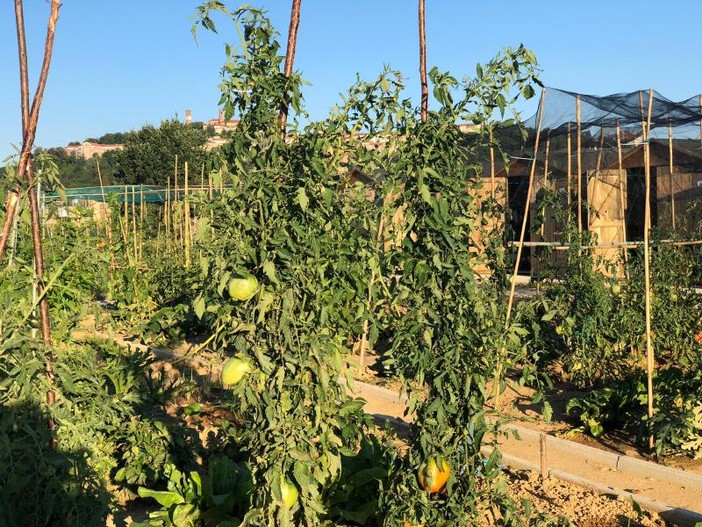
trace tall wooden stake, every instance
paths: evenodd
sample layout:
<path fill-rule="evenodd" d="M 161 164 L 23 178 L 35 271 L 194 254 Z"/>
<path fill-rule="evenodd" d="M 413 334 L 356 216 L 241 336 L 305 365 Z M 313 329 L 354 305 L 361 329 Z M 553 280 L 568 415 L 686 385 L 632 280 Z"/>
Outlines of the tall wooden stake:
<path fill-rule="evenodd" d="M 654 352 L 651 337 L 651 312 L 650 255 L 649 240 L 651 225 L 651 206 L 650 208 L 651 184 L 650 149 L 649 137 L 653 100 L 653 90 L 651 89 L 649 93 L 648 110 L 644 143 L 645 173 L 645 201 L 644 251 L 645 291 L 645 303 L 647 364 L 647 391 L 648 399 L 647 410 L 650 423 L 654 414 L 653 399 L 653 384 Z M 654 444 L 654 439 L 652 435 L 649 438 L 649 448 L 653 450 Z"/>
<path fill-rule="evenodd" d="M 538 114 L 539 115 L 536 133 L 533 157 L 531 164 L 525 208 L 520 234 L 520 238 L 517 247 L 517 253 L 511 283 L 504 328 L 508 330 L 511 320 L 511 315 L 516 287 L 519 265 L 521 258 L 529 212 L 537 161 L 537 157 L 544 111 L 544 105 L 546 92 L 545 88 L 542 88 Z M 499 408 L 500 382 L 502 371 L 504 349 L 501 348 L 493 380 L 494 386 L 494 407 L 497 412 Z"/>
<path fill-rule="evenodd" d="M 622 230 L 622 240 L 625 244 L 627 240 L 626 223 L 626 208 L 625 195 L 623 161 L 621 139 L 621 132 L 619 123 L 617 120 L 616 131 L 618 159 L 619 187 Z M 623 252 L 624 262 L 628 262 L 628 251 L 626 247 L 623 247 Z"/>
<path fill-rule="evenodd" d="M 539 106 L 539 116 L 535 140 L 533 159 L 531 165 L 524 215 L 522 221 L 516 259 L 511 282 L 510 295 L 509 295 L 505 325 L 505 329 L 508 329 L 511 318 L 511 314 L 516 286 L 519 264 L 522 252 L 530 208 L 530 203 L 532 195 L 534 178 L 536 169 L 536 164 L 542 124 L 546 91 L 544 87 L 542 90 Z"/>
<path fill-rule="evenodd" d="M 549 166 L 550 144 L 550 135 L 546 142 L 545 156 L 544 165 L 544 188 L 548 188 L 548 172 Z M 546 209 L 545 206 L 542 210 L 542 223 L 540 229 L 540 234 L 543 239 L 545 232 Z"/>
<path fill-rule="evenodd" d="M 293 0 L 292 4 L 290 21 L 287 44 L 287 49 L 285 61 L 285 74 L 286 78 L 290 78 L 292 74 L 296 49 L 297 37 L 300 19 L 301 4 L 301 0 Z M 286 135 L 286 125 L 289 107 L 289 94 L 286 89 L 282 99 L 278 121 L 280 131 L 284 139 Z"/>
<path fill-rule="evenodd" d="M 44 56 L 35 94 L 30 110 L 29 103 L 29 90 L 26 42 L 22 0 L 15 0 L 15 7 L 20 73 L 20 81 L 23 131 L 23 141 L 17 168 L 17 177 L 27 179 L 30 194 L 36 190 L 33 184 L 33 177 L 29 169 L 31 154 L 34 144 L 40 108 L 42 103 L 52 57 L 56 25 L 58 20 L 60 4 L 59 0 L 51 0 L 51 4 L 44 51 Z M 0 236 L 0 262 L 2 262 L 19 202 L 20 190 L 17 188 L 7 192 L 4 224 Z M 46 327 L 49 336 L 44 339 L 50 341 L 50 331 L 48 319 L 41 325 Z M 43 268 L 41 268 L 39 282 L 43 281 Z M 38 239 L 40 244 L 36 250 L 41 251 L 41 235 Z M 35 199 L 30 197 L 30 208 Z M 45 296 L 41 296 L 41 302 L 45 303 Z M 43 257 L 37 262 L 43 265 Z M 48 306 L 45 310 L 48 315 Z"/>
<path fill-rule="evenodd" d="M 572 182 L 572 143 L 571 128 L 571 124 L 569 121 L 567 129 L 567 203 L 570 217 L 571 202 Z"/>
<path fill-rule="evenodd" d="M 675 231 L 676 229 L 676 224 L 675 201 L 674 195 L 675 195 L 673 178 L 674 164 L 673 158 L 674 154 L 673 149 L 673 137 L 672 124 L 673 123 L 669 122 L 668 130 L 669 138 L 669 187 L 670 197 L 672 230 Z"/>
<path fill-rule="evenodd" d="M 188 194 L 189 188 L 189 166 L 187 160 L 184 164 L 184 186 L 183 217 L 184 239 L 185 261 L 185 265 L 186 269 L 190 267 L 190 263 L 191 255 L 190 251 L 191 247 L 190 222 L 190 217 L 189 198 Z"/>
<path fill-rule="evenodd" d="M 493 143 L 493 130 L 491 125 L 489 133 L 490 137 L 489 139 L 490 141 L 490 168 L 491 190 L 491 197 L 494 201 L 496 188 L 495 173 L 495 157 Z"/>
<path fill-rule="evenodd" d="M 577 146 L 577 205 L 578 231 L 581 235 L 583 226 L 582 221 L 582 158 L 581 143 L 581 102 L 579 94 L 576 99 L 577 136 L 576 140 Z"/>
<path fill-rule="evenodd" d="M 418 9 L 419 31 L 420 71 L 421 93 L 421 122 L 426 123 L 428 116 L 428 107 L 429 95 L 427 79 L 426 58 L 426 35 L 425 12 L 425 0 L 419 0 Z"/>
<path fill-rule="evenodd" d="M 165 234 L 165 241 L 164 245 L 166 254 L 170 254 L 170 233 L 171 235 L 170 223 L 171 205 L 170 207 L 171 199 L 171 180 L 170 175 L 167 180 L 167 187 L 165 208 L 164 212 Z"/>

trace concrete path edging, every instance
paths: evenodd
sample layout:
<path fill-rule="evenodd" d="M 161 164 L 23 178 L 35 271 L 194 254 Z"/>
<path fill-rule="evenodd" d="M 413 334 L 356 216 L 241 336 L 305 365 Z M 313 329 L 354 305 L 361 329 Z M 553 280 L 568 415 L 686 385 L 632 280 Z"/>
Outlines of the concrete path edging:
<path fill-rule="evenodd" d="M 629 474 L 654 480 L 684 485 L 692 489 L 700 491 L 700 513 L 675 506 L 638 493 L 614 487 L 567 471 L 554 468 L 546 468 L 543 472 L 548 475 L 567 482 L 590 489 L 601 494 L 616 496 L 620 499 L 633 499 L 644 508 L 658 513 L 664 520 L 683 527 L 696 527 L 702 520 L 702 476 L 624 455 L 606 451 L 521 426 L 514 423 L 507 423 L 500 428 L 504 432 L 516 432 L 521 439 L 521 443 L 535 445 L 537 451 L 530 457 L 539 459 L 539 448 L 541 435 L 545 436 L 544 446 L 550 455 L 566 452 L 616 472 Z M 355 381 L 356 395 L 379 398 L 390 404 L 397 405 L 397 409 L 406 405 L 407 397 L 389 389 L 360 381 Z M 543 468 L 538 464 L 505 451 L 500 447 L 503 463 L 508 466 L 519 469 L 541 472 Z M 378 420 L 389 421 L 391 425 L 404 429 L 408 428 L 409 424 L 401 419 L 402 411 L 396 416 L 381 414 L 375 416 Z M 487 446 L 482 449 L 486 456 L 490 454 L 491 447 Z"/>

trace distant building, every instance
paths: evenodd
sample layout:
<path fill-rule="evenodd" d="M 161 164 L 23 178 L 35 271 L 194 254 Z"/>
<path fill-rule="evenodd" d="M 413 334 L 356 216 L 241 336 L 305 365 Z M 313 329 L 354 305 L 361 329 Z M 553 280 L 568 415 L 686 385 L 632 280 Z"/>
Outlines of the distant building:
<path fill-rule="evenodd" d="M 216 134 L 222 134 L 223 132 L 232 130 L 236 129 L 239 123 L 239 120 L 225 120 L 223 110 L 219 110 L 219 114 L 217 119 L 212 119 L 207 122 L 205 126 L 212 126 Z"/>
<path fill-rule="evenodd" d="M 90 159 L 96 156 L 100 157 L 106 152 L 111 151 L 122 150 L 125 146 L 122 144 L 102 144 L 86 141 L 82 143 L 69 145 L 63 149 L 68 154 L 74 154 L 85 159 Z"/>

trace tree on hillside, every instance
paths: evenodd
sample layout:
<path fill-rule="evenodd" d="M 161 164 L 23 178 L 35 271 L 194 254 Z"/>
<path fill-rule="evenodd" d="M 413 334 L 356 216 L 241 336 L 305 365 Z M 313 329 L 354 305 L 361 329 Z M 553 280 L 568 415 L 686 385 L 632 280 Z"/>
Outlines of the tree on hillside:
<path fill-rule="evenodd" d="M 116 152 L 107 152 L 98 158 L 85 159 L 77 154 L 66 152 L 64 148 L 50 148 L 44 151 L 48 153 L 56 164 L 58 169 L 61 182 L 65 188 L 70 188 L 99 186 L 101 175 L 103 185 L 112 185 L 115 162 Z M 100 167 L 100 175 L 98 175 L 97 162 Z M 41 151 L 43 149 L 37 149 L 35 153 Z"/>
<path fill-rule="evenodd" d="M 163 121 L 159 128 L 148 125 L 136 132 L 130 133 L 126 138 L 124 149 L 115 153 L 116 165 L 114 175 L 115 180 L 128 184 L 140 184 L 165 185 L 169 177 L 173 178 L 176 156 L 178 160 L 178 177 L 181 182 L 184 175 L 184 163 L 188 162 L 191 174 L 199 174 L 206 160 L 205 142 L 207 138 L 205 131 L 174 120 Z"/>
<path fill-rule="evenodd" d="M 109 145 L 116 144 L 123 144 L 126 140 L 128 136 L 128 132 L 115 132 L 111 133 L 107 133 L 97 138 L 88 138 L 84 141 L 90 142 Z"/>

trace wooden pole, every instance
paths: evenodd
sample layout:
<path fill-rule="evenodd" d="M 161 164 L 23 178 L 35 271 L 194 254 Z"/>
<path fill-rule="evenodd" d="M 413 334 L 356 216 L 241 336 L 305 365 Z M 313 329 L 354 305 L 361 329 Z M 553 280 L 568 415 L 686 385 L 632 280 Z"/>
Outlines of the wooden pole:
<path fill-rule="evenodd" d="M 542 89 L 538 113 L 539 116 L 536 133 L 533 157 L 531 164 L 524 215 L 521 226 L 519 242 L 517 246 L 517 253 L 511 282 L 504 328 L 508 330 L 511 320 L 511 315 L 516 287 L 518 272 L 524 241 L 530 208 L 530 204 L 532 193 L 535 174 L 537 157 L 544 111 L 544 106 L 546 91 L 544 87 Z M 502 368 L 504 349 L 503 347 L 499 353 L 497 364 L 495 369 L 493 381 L 494 387 L 494 407 L 497 412 L 499 408 L 500 380 L 502 373 Z"/>
<path fill-rule="evenodd" d="M 620 203 L 622 228 L 622 240 L 625 244 L 627 239 L 626 224 L 626 208 L 625 195 L 623 161 L 621 139 L 621 132 L 619 123 L 617 120 L 616 131 L 617 142 L 618 162 L 619 184 Z M 623 252 L 624 261 L 628 263 L 628 250 L 624 247 Z"/>
<path fill-rule="evenodd" d="M 39 115 L 52 58 L 56 26 L 59 16 L 60 0 L 51 0 L 51 6 L 45 42 L 44 56 L 35 94 L 30 110 L 29 103 L 29 92 L 27 58 L 27 53 L 22 0 L 15 0 L 16 25 L 19 57 L 23 132 L 23 141 L 17 168 L 17 177 L 26 179 L 30 190 L 34 188 L 32 174 L 29 168 L 31 161 L 31 154 L 34 144 Z M 0 262 L 2 262 L 19 202 L 20 188 L 15 188 L 7 193 L 4 223 L 0 235 Z M 45 340 L 50 340 L 50 324 L 42 322 L 42 327 L 46 326 L 49 337 L 44 336 Z M 37 250 L 41 252 L 41 238 L 40 233 L 38 239 L 40 244 Z M 42 305 L 46 301 L 46 297 L 40 295 Z M 41 269 L 40 283 L 43 281 L 43 269 Z M 30 195 L 29 203 L 31 208 L 33 200 Z M 43 258 L 40 258 L 38 264 L 43 265 Z M 48 307 L 42 311 L 48 313 Z M 36 227 L 41 231 L 40 224 Z"/>
<path fill-rule="evenodd" d="M 190 251 L 191 247 L 190 224 L 190 217 L 189 198 L 188 194 L 189 188 L 189 166 L 187 160 L 184 164 L 184 190 L 183 213 L 184 244 L 185 256 L 185 265 L 186 269 L 190 267 L 190 263 L 191 255 Z"/>
<path fill-rule="evenodd" d="M 648 398 L 647 411 L 650 424 L 654 414 L 653 399 L 653 384 L 654 352 L 651 337 L 651 310 L 650 255 L 650 246 L 651 211 L 650 202 L 651 190 L 650 186 L 651 182 L 650 152 L 649 133 L 651 120 L 653 97 L 653 89 L 649 91 L 648 111 L 644 141 L 645 177 L 645 184 L 646 188 L 645 195 L 644 258 L 645 286 L 646 350 L 647 348 L 647 392 Z M 649 438 L 649 448 L 653 450 L 654 444 L 654 439 L 652 434 Z"/>
<path fill-rule="evenodd" d="M 596 184 L 596 179 L 600 178 L 600 174 L 602 158 L 604 147 L 605 130 L 604 125 L 601 125 L 600 135 L 601 134 L 599 147 L 596 160 L 595 175 L 595 180 L 594 184 Z M 588 230 L 590 229 L 592 222 L 592 215 L 588 215 Z M 597 213 L 601 212 L 598 208 Z"/>
<path fill-rule="evenodd" d="M 512 278 L 505 323 L 505 329 L 509 328 L 518 272 L 526 230 L 529 212 L 536 166 L 536 161 L 543 118 L 545 97 L 546 91 L 542 88 L 541 99 L 539 105 L 539 116 L 536 134 L 533 158 L 531 165 L 524 215 L 521 226 L 519 243 Z"/>
<path fill-rule="evenodd" d="M 419 0 L 418 7 L 419 35 L 420 68 L 421 96 L 421 122 L 426 123 L 428 116 L 428 107 L 429 95 L 427 79 L 426 56 L 426 31 L 425 8 L 425 0 Z"/>
<path fill-rule="evenodd" d="M 544 165 L 544 188 L 548 188 L 548 172 L 549 164 L 550 142 L 550 135 L 546 142 L 545 156 Z M 540 234 L 543 239 L 545 232 L 546 211 L 545 207 L 542 210 L 542 224 L 540 230 Z"/>
<path fill-rule="evenodd" d="M 173 215 L 171 219 L 171 223 L 173 227 L 173 246 L 177 255 L 179 245 L 179 241 L 178 241 L 182 224 L 179 218 L 179 206 L 180 200 L 178 178 L 178 155 L 175 156 L 174 175 L 174 200 L 172 203 L 172 211 Z"/>
<path fill-rule="evenodd" d="M 129 217 L 128 212 L 129 208 L 128 199 L 128 184 L 124 189 L 124 238 L 125 250 L 128 244 L 128 231 L 130 223 L 129 222 Z M 127 254 L 129 254 L 129 250 L 126 250 Z"/>
<path fill-rule="evenodd" d="M 571 127 L 571 123 L 568 123 L 567 134 L 567 203 L 568 209 L 570 212 L 571 204 L 572 180 L 572 142 Z"/>
<path fill-rule="evenodd" d="M 167 187 L 166 200 L 164 214 L 165 231 L 164 246 L 165 253 L 168 254 L 170 253 L 170 237 L 171 233 L 170 224 L 170 218 L 171 189 L 171 180 L 170 175 L 167 179 Z"/>
<path fill-rule="evenodd" d="M 698 104 L 700 113 L 700 143 L 702 148 L 702 94 L 699 95 L 699 100 Z"/>
<path fill-rule="evenodd" d="M 546 479 L 548 476 L 547 446 L 547 434 L 542 432 L 539 436 L 540 454 L 540 473 L 542 480 Z"/>
<path fill-rule="evenodd" d="M 290 22 L 288 36 L 284 70 L 286 78 L 291 78 L 296 49 L 297 37 L 300 19 L 301 0 L 293 0 L 292 4 Z M 289 95 L 287 89 L 283 94 L 278 121 L 280 131 L 284 140 L 286 134 L 286 123 L 288 115 L 289 103 Z"/>
<path fill-rule="evenodd" d="M 491 125 L 489 133 L 490 135 L 489 139 L 490 141 L 490 167 L 491 189 L 491 197 L 494 201 L 496 188 L 495 173 L 495 159 L 493 143 L 493 130 Z"/>
<path fill-rule="evenodd" d="M 579 234 L 582 234 L 582 163 L 581 138 L 581 102 L 579 94 L 576 98 L 576 109 L 577 131 L 577 136 L 576 140 L 577 146 L 577 205 L 578 230 Z"/>
<path fill-rule="evenodd" d="M 133 244 L 134 258 L 135 266 L 139 265 L 138 243 L 137 236 L 137 223 L 136 202 L 135 198 L 136 194 L 135 187 L 133 184 L 131 189 L 132 199 L 132 206 L 131 210 L 132 220 L 133 240 Z"/>
<path fill-rule="evenodd" d="M 674 163 L 673 158 L 674 154 L 673 149 L 673 137 L 672 124 L 669 120 L 668 132 L 669 138 L 669 190 L 670 194 L 671 216 L 671 220 L 672 230 L 675 231 L 676 229 L 676 224 L 675 201 L 674 194 L 675 196 L 673 179 Z"/>
<path fill-rule="evenodd" d="M 99 162 L 99 158 L 96 156 L 95 158 L 97 171 L 101 192 L 102 201 L 104 206 L 105 217 L 106 223 L 106 234 L 109 246 L 112 244 L 112 239 L 111 226 L 108 215 L 108 205 L 104 188 L 104 184 L 103 179 L 101 175 L 101 171 Z"/>

